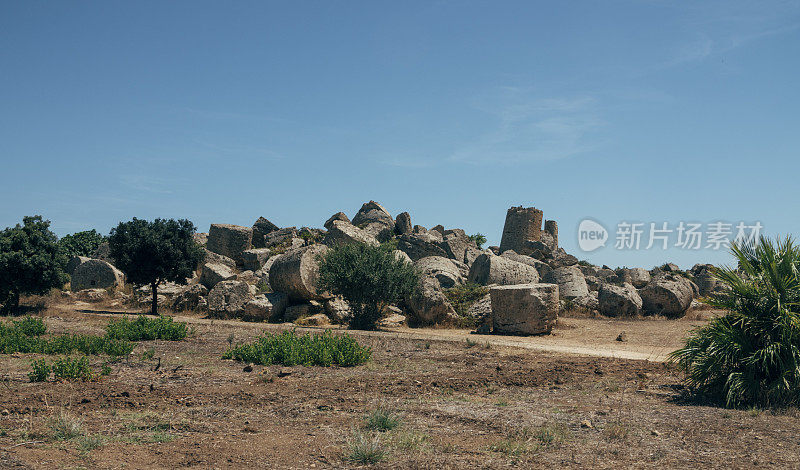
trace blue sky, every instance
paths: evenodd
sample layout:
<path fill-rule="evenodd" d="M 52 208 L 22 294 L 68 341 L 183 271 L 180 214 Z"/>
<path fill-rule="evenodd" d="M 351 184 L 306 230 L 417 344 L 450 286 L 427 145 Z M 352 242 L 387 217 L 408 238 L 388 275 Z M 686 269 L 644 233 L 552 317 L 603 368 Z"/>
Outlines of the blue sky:
<path fill-rule="evenodd" d="M 682 2 L 650 1 L 534 2 L 392 2 L 388 1 L 254 2 L 44 2 L 0 2 L 0 156 L 2 163 L 0 226 L 14 225 L 25 215 L 43 214 L 59 236 L 93 227 L 104 233 L 121 220 L 162 217 L 189 218 L 204 232 L 213 221 L 249 225 L 262 214 L 280 226 L 318 226 L 339 209 L 352 216 L 365 200 L 378 200 L 394 214 L 408 210 L 413 222 L 429 227 L 438 224 L 486 234 L 491 244 L 499 243 L 506 210 L 511 205 L 535 206 L 559 222 L 562 245 L 570 252 L 599 264 L 649 267 L 670 260 L 687 267 L 697 262 L 728 262 L 725 251 L 676 249 L 615 250 L 612 244 L 588 254 L 577 249 L 577 223 L 589 216 L 614 233 L 620 221 L 658 222 L 762 222 L 766 235 L 799 234 L 800 168 L 800 2 Z"/>

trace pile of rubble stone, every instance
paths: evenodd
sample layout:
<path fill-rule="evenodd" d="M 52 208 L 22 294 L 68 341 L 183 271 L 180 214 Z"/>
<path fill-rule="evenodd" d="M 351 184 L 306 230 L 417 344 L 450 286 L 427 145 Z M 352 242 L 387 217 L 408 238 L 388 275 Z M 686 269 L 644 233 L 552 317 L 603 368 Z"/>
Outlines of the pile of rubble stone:
<path fill-rule="evenodd" d="M 324 229 L 287 227 L 281 228 L 261 216 L 251 227 L 213 223 L 208 233 L 196 234 L 196 241 L 206 249 L 206 257 L 188 286 L 167 285 L 159 289 L 159 302 L 178 310 L 202 310 L 213 316 L 296 322 L 315 325 L 347 321 L 350 309 L 345 301 L 319 289 L 318 257 L 333 246 L 355 242 L 376 245 L 394 240 L 397 257 L 413 264 L 422 275 L 416 291 L 388 313 L 399 322 L 404 314 L 408 323 L 420 325 L 456 322 L 458 315 L 444 293 L 446 289 L 472 282 L 489 287 L 489 292 L 466 312 L 481 326 L 478 331 L 514 334 L 539 334 L 551 331 L 560 310 L 577 307 L 609 316 L 630 316 L 652 314 L 679 317 L 692 305 L 693 299 L 719 289 L 707 265 L 697 265 L 687 274 L 670 264 L 653 270 L 599 267 L 582 262 L 559 247 L 557 222 L 550 220 L 542 221 L 542 211 L 534 208 L 513 207 L 508 210 L 500 246 L 481 250 L 462 229 L 414 225 L 407 211 L 394 217 L 380 204 L 370 200 L 351 219 L 340 211 L 323 223 Z M 106 260 L 81 258 L 72 261 L 72 289 L 105 288 L 122 283 L 121 273 Z"/>

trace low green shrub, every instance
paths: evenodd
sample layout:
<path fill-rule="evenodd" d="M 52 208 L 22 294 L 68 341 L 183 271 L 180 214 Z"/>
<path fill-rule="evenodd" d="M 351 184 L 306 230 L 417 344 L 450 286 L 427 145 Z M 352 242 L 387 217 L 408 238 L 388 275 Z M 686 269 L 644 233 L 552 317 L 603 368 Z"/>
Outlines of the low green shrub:
<path fill-rule="evenodd" d="M 26 328 L 6 327 L 0 329 L 0 354 L 25 353 L 37 353 L 50 355 L 63 354 L 70 354 L 76 352 L 82 353 L 87 355 L 106 354 L 110 356 L 123 356 L 129 354 L 134 346 L 131 342 L 90 335 L 65 334 L 51 337 L 31 336 L 25 334 Z M 41 330 L 33 330 L 37 332 Z"/>
<path fill-rule="evenodd" d="M 362 346 L 354 339 L 347 334 L 335 335 L 329 331 L 319 334 L 313 334 L 297 335 L 294 330 L 288 330 L 278 334 L 267 333 L 251 343 L 239 345 L 229 349 L 224 353 L 223 358 L 248 363 L 265 365 L 278 364 L 289 366 L 297 365 L 310 366 L 329 366 L 333 365 L 344 366 L 353 366 L 361 364 L 369 360 L 372 352 L 370 347 Z"/>
<path fill-rule="evenodd" d="M 49 376 L 51 369 L 50 365 L 48 365 L 44 359 L 40 359 L 31 362 L 32 371 L 28 373 L 28 375 L 30 382 L 42 382 L 46 381 Z"/>
<path fill-rule="evenodd" d="M 52 366 L 52 369 L 55 379 L 74 380 L 81 380 L 86 381 L 92 379 L 92 372 L 88 360 L 86 356 L 76 358 L 64 357 L 55 360 Z"/>
<path fill-rule="evenodd" d="M 188 331 L 186 323 L 180 322 L 174 322 L 172 318 L 167 316 L 160 316 L 156 318 L 150 318 L 140 314 L 135 320 L 131 320 L 127 317 L 110 321 L 106 329 L 108 338 L 120 340 L 131 341 L 153 340 L 158 339 L 174 341 L 184 340 L 187 335 Z"/>
<path fill-rule="evenodd" d="M 364 425 L 365 429 L 382 432 L 390 431 L 398 427 L 401 423 L 401 417 L 390 407 L 384 404 L 379 404 L 376 408 L 367 413 L 364 420 Z"/>

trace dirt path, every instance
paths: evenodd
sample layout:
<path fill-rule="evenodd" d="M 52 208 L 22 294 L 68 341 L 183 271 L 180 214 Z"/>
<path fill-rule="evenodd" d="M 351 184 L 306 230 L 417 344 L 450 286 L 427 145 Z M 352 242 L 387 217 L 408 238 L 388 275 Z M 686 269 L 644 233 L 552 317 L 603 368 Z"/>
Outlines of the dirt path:
<path fill-rule="evenodd" d="M 473 341 L 483 345 L 488 343 L 496 347 L 509 347 L 571 355 L 664 362 L 670 352 L 680 347 L 690 329 L 707 323 L 703 320 L 682 319 L 678 320 L 650 319 L 627 320 L 602 318 L 562 318 L 551 335 L 527 337 L 471 334 L 468 329 L 442 329 L 401 327 L 369 332 L 347 330 L 352 335 L 366 337 L 391 337 L 411 340 L 461 342 Z M 300 327 L 290 324 L 251 323 L 234 320 L 224 320 L 177 315 L 176 319 L 197 325 L 225 325 L 250 328 L 254 330 L 275 331 L 293 327 L 299 330 L 318 331 L 324 329 L 319 327 Z M 616 341 L 621 332 L 625 332 L 626 341 Z M 335 329 L 340 327 L 327 327 Z"/>

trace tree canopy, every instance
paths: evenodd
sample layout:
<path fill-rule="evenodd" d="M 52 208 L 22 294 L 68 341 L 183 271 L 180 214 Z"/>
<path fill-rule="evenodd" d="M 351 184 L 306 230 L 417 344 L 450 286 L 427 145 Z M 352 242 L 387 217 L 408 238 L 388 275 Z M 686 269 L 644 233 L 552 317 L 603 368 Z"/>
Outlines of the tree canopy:
<path fill-rule="evenodd" d="M 159 219 L 149 221 L 135 218 L 127 222 L 122 222 L 112 230 L 109 239 L 110 255 L 116 266 L 126 274 L 128 282 L 138 285 L 151 285 L 153 296 L 152 313 L 157 314 L 157 286 L 165 282 L 174 282 L 184 285 L 204 256 L 204 251 L 194 240 L 195 226 L 189 220 Z"/>
<path fill-rule="evenodd" d="M 23 218 L 23 224 L 3 230 L 0 234 L 0 302 L 3 302 L 3 311 L 8 312 L 18 308 L 20 294 L 43 294 L 52 288 L 62 286 L 68 281 L 63 269 L 67 261 L 59 248 L 57 236 L 49 230 L 50 222 L 37 215 Z"/>
<path fill-rule="evenodd" d="M 99 246 L 108 239 L 93 229 L 87 231 L 83 231 L 62 237 L 59 241 L 59 245 L 66 257 L 71 258 L 77 256 L 92 257 Z"/>

